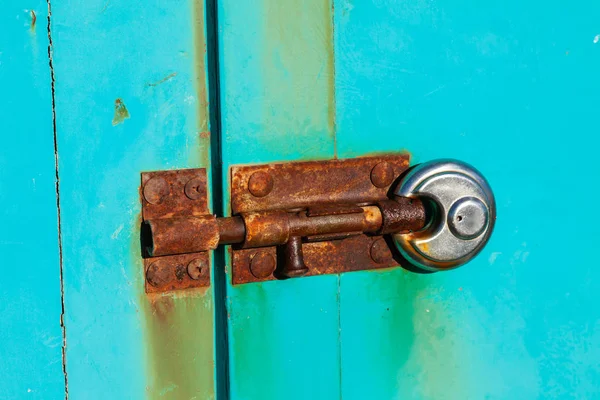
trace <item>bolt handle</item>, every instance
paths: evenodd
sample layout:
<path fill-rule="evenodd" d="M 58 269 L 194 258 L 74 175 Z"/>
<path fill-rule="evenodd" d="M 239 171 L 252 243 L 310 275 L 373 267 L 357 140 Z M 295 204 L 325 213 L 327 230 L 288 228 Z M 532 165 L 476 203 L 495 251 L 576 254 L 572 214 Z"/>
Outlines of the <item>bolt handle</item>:
<path fill-rule="evenodd" d="M 284 260 L 283 265 L 280 271 L 277 272 L 284 278 L 291 278 L 303 276 L 309 271 L 308 267 L 305 264 L 302 249 L 302 240 L 300 236 L 291 236 L 287 243 L 283 245 L 283 254 Z"/>
<path fill-rule="evenodd" d="M 418 232 L 402 233 L 393 235 L 396 246 L 405 259 L 418 268 L 429 271 L 440 271 L 455 268 L 464 264 L 477 255 L 489 240 L 496 218 L 496 208 L 495 201 L 491 188 L 481 173 L 471 166 L 459 161 L 446 159 L 432 161 L 415 166 L 402 178 L 394 192 L 396 196 L 417 198 L 423 201 L 431 215 L 430 220 L 425 229 Z"/>

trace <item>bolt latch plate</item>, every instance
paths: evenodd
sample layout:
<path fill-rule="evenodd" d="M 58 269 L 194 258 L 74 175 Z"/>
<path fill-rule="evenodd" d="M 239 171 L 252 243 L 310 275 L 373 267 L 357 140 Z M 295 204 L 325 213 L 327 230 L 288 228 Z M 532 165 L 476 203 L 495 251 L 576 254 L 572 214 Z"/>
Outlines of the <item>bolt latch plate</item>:
<path fill-rule="evenodd" d="M 332 215 L 351 212 L 358 207 L 358 212 L 364 212 L 358 205 L 372 205 L 389 199 L 388 193 L 392 184 L 409 166 L 409 154 L 397 154 L 339 160 L 296 162 L 250 166 L 235 166 L 231 168 L 231 206 L 233 215 L 258 212 L 283 210 L 287 211 L 306 210 L 308 217 L 319 215 Z M 305 265 L 308 269 L 304 276 L 327 274 L 392 267 L 398 265 L 384 236 L 357 232 L 347 232 L 342 234 L 311 236 L 303 238 L 302 250 Z M 285 260 L 286 255 L 283 246 L 272 246 L 253 248 L 241 248 L 244 246 L 234 246 L 230 248 L 232 264 L 232 283 L 239 284 L 279 279 L 278 272 Z M 260 230 L 269 229 L 265 223 Z"/>
<path fill-rule="evenodd" d="M 257 211 L 305 209 L 312 206 L 331 204 L 374 204 L 375 202 L 388 199 L 388 190 L 393 182 L 409 165 L 409 154 L 404 153 L 396 155 L 390 155 L 337 160 L 298 162 L 245 166 L 235 166 L 231 168 L 231 200 L 232 214 Z"/>
<path fill-rule="evenodd" d="M 207 196 L 207 177 L 205 169 L 185 169 L 177 170 L 146 172 L 141 175 L 141 189 L 142 217 L 144 221 L 191 217 L 199 217 L 209 215 Z M 210 286 L 210 259 L 207 251 L 152 257 L 148 254 L 148 250 L 145 246 L 148 242 L 145 237 L 145 230 L 143 225 L 142 230 L 142 251 L 146 281 L 145 286 L 147 293 L 153 293 Z"/>

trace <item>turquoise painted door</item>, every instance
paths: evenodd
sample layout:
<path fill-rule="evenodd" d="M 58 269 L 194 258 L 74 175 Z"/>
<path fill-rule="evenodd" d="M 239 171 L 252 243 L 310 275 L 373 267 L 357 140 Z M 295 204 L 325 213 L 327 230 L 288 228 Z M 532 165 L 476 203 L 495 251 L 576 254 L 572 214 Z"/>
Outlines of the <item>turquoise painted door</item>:
<path fill-rule="evenodd" d="M 600 142 L 598 117 L 600 49 L 599 6 L 593 2 L 504 2 L 363 0 L 315 1 L 255 1 L 223 0 L 218 2 L 222 156 L 224 167 L 242 163 L 355 157 L 376 152 L 409 150 L 415 163 L 443 157 L 458 158 L 474 165 L 491 181 L 499 208 L 495 232 L 484 251 L 470 264 L 447 273 L 415 274 L 399 268 L 374 272 L 361 272 L 228 287 L 230 378 L 231 399 L 567 399 L 600 398 L 600 312 L 598 308 L 600 281 L 595 244 L 600 238 L 597 215 L 589 205 L 597 194 L 598 168 L 595 154 Z"/>
<path fill-rule="evenodd" d="M 140 251 L 140 172 L 177 168 L 210 167 L 210 138 L 212 134 L 208 106 L 205 5 L 198 1 L 175 2 L 90 0 L 53 2 L 50 22 L 51 60 L 54 82 L 63 268 L 66 374 L 70 398 L 157 399 L 212 399 L 216 396 L 214 298 L 213 287 L 191 293 L 149 297 L 144 291 L 144 273 Z"/>
<path fill-rule="evenodd" d="M 593 2 L 503 2 L 363 0 L 218 0 L 175 2 L 90 0 L 19 3 L 0 1 L 0 82 L 4 95 L 0 109 L 0 227 L 0 316 L 0 398 L 150 399 L 591 399 L 600 398 L 600 277 L 596 252 L 598 218 L 592 207 L 597 191 L 596 150 L 600 143 L 597 109 L 600 104 L 600 7 Z M 496 195 L 498 218 L 492 240 L 474 261 L 454 271 L 421 275 L 399 268 L 238 285 L 231 284 L 231 260 L 223 248 L 214 253 L 210 288 L 164 295 L 146 295 L 140 251 L 140 171 L 206 167 L 209 171 L 212 207 L 216 214 L 230 214 L 228 168 L 238 164 L 342 158 L 407 150 L 415 163 L 443 157 L 459 158 L 476 166 L 488 179 Z"/>
<path fill-rule="evenodd" d="M 0 239 L 0 316 L 0 399 L 83 399 L 215 399 L 217 391 L 215 328 L 215 286 L 191 293 L 148 297 L 144 291 L 144 274 L 140 252 L 140 171 L 210 166 L 210 141 L 211 133 L 206 46 L 206 8 L 204 2 L 114 1 L 101 0 L 12 2 L 0 1 L 0 80 L 3 96 L 0 112 L 0 212 L 2 216 Z"/>
<path fill-rule="evenodd" d="M 0 0 L 0 90 L 3 96 L 0 105 L 0 257 L 0 399 L 60 399 L 65 397 L 65 378 L 63 372 L 63 336 L 60 267 L 58 246 L 59 242 L 51 81 L 51 74 L 48 65 L 48 37 L 45 22 L 48 15 L 46 1 L 33 1 L 25 4 Z"/>

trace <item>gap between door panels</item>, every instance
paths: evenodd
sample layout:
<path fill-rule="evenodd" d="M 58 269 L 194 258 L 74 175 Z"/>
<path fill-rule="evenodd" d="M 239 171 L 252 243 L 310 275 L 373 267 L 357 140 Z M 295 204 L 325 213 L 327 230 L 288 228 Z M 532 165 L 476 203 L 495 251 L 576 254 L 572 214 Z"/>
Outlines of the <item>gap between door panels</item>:
<path fill-rule="evenodd" d="M 220 98 L 218 44 L 218 27 L 217 0 L 205 0 L 206 18 L 206 27 L 208 86 L 209 109 L 211 170 L 209 195 L 212 202 L 212 212 L 217 215 L 223 215 L 223 201 L 224 189 L 222 184 L 223 169 L 221 143 L 220 108 Z M 223 246 L 213 251 L 213 276 L 215 311 L 216 392 L 217 399 L 229 399 L 229 354 L 227 320 L 225 258 L 225 250 Z"/>
<path fill-rule="evenodd" d="M 219 29 L 218 0 L 205 0 L 206 9 L 207 59 L 207 64 L 209 88 L 209 111 L 211 132 L 210 139 L 211 162 L 210 193 L 213 213 L 220 216 L 225 214 L 224 203 L 224 196 L 228 190 L 223 186 L 224 182 L 228 182 L 223 164 L 221 119 L 221 98 L 219 54 Z M 215 335 L 217 386 L 217 399 L 230 399 L 229 352 L 227 294 L 227 282 L 228 276 L 225 271 L 226 259 L 226 248 L 222 246 L 213 252 L 215 311 Z M 335 85 L 334 5 L 332 0 L 330 4 L 331 54 L 333 69 L 331 84 L 330 122 L 333 136 L 333 151 L 332 158 L 337 158 L 337 143 Z M 341 317 L 341 281 L 339 273 L 336 280 L 337 326 L 338 380 L 340 399 L 342 395 L 342 368 Z"/>

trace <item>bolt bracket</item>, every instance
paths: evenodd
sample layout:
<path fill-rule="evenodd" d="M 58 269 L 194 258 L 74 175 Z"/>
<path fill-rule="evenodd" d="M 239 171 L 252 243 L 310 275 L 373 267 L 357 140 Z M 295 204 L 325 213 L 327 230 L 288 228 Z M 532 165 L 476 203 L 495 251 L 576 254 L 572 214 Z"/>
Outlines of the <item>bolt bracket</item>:
<path fill-rule="evenodd" d="M 146 292 L 152 293 L 206 286 L 210 284 L 210 262 L 208 252 L 223 244 L 234 244 L 229 249 L 232 261 L 231 276 L 232 284 L 239 284 L 297 277 L 390 267 L 398 264 L 383 235 L 391 233 L 418 231 L 425 226 L 425 210 L 421 201 L 404 198 L 389 199 L 391 186 L 409 167 L 409 155 L 400 154 L 337 160 L 283 163 L 248 166 L 233 166 L 230 170 L 231 216 L 218 218 L 210 214 L 208 207 L 206 170 L 194 169 L 148 172 L 142 174 L 141 198 L 142 204 L 142 241 L 146 279 Z"/>
<path fill-rule="evenodd" d="M 147 247 L 153 242 L 149 230 L 151 226 L 150 221 L 164 221 L 194 218 L 199 220 L 212 217 L 208 209 L 207 186 L 207 177 L 205 169 L 184 169 L 176 170 L 145 172 L 141 174 L 141 198 L 143 223 L 141 233 L 142 252 L 145 276 L 145 288 L 147 293 L 156 293 L 210 286 L 210 258 L 207 251 L 194 252 L 182 254 L 157 256 L 151 256 L 152 250 Z M 185 232 L 167 232 L 167 235 L 180 234 L 185 234 Z M 172 238 L 164 237 L 160 240 L 173 242 Z"/>

